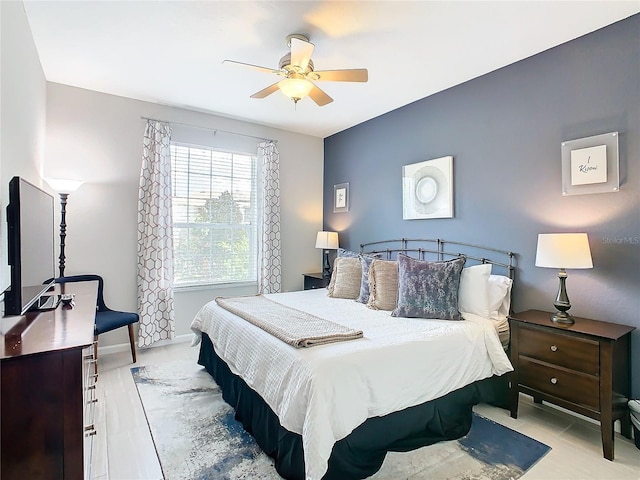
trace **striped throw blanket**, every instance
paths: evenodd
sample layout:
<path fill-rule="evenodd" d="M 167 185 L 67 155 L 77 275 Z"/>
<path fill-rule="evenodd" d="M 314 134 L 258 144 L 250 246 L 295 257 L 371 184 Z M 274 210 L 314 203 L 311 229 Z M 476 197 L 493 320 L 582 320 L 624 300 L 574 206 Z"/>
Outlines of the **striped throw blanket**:
<path fill-rule="evenodd" d="M 252 295 L 254 296 L 230 297 L 217 297 L 215 300 L 218 305 L 260 328 L 286 343 L 296 348 L 303 348 L 335 342 L 363 338 L 363 332 L 351 329 L 344 326 L 270 300 L 262 295 Z"/>

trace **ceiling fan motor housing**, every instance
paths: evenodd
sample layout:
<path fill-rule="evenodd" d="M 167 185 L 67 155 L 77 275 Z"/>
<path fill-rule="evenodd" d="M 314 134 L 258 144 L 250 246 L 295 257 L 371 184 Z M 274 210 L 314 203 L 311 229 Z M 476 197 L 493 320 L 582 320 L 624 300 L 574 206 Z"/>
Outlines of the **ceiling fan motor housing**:
<path fill-rule="evenodd" d="M 291 53 L 287 53 L 280 59 L 279 64 L 279 70 L 292 71 L 296 73 L 304 74 L 312 72 L 314 70 L 314 66 L 313 61 L 309 58 L 307 69 L 306 67 L 305 71 L 300 71 L 300 69 L 294 67 L 300 67 L 291 65 Z"/>

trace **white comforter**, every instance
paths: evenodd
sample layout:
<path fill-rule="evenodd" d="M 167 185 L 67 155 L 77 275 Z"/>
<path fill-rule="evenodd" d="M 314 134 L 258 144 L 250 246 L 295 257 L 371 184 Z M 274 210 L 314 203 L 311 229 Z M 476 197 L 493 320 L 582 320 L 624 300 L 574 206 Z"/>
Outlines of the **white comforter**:
<path fill-rule="evenodd" d="M 261 396 L 277 415 L 283 428 L 302 435 L 307 480 L 319 480 L 324 475 L 334 443 L 345 437 L 369 417 L 381 416 L 432 400 L 477 380 L 511 371 L 512 367 L 502 347 L 495 329 L 489 320 L 471 315 L 464 321 L 425 320 L 391 317 L 389 312 L 372 310 L 352 300 L 328 298 L 324 289 L 267 295 L 272 300 L 364 332 L 363 339 L 324 345 L 305 349 L 296 349 L 223 309 L 213 301 L 203 307 L 190 326 L 197 336 L 203 331 L 211 338 L 216 352 L 230 368 Z"/>

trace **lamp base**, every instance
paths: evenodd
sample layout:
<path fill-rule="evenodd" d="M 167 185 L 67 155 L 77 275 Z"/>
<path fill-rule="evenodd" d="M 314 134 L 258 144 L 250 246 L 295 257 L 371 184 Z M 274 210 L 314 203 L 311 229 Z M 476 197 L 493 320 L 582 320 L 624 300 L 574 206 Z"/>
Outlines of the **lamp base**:
<path fill-rule="evenodd" d="M 323 277 L 326 278 L 330 278 L 331 276 L 331 267 L 329 259 L 329 252 L 328 250 L 324 250 L 323 269 Z"/>
<path fill-rule="evenodd" d="M 557 310 L 556 313 L 551 315 L 551 321 L 557 324 L 566 325 L 570 325 L 575 323 L 574 318 L 566 312 L 572 307 L 566 291 L 566 270 L 562 268 L 558 272 L 559 284 L 559 289 L 554 305 Z"/>
<path fill-rule="evenodd" d="M 575 321 L 573 317 L 567 313 L 565 312 L 558 311 L 550 316 L 551 321 L 558 324 L 569 325 L 571 325 L 575 323 Z"/>

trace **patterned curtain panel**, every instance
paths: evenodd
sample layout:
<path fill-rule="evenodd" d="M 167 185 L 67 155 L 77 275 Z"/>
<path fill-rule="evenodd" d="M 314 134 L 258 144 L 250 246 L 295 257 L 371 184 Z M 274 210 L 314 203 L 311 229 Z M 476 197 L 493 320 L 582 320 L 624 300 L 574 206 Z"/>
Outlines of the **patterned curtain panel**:
<path fill-rule="evenodd" d="M 261 168 L 262 192 L 261 225 L 259 248 L 259 293 L 276 293 L 281 291 L 281 249 L 280 226 L 280 197 L 279 174 L 279 154 L 274 142 L 270 141 L 258 144 L 258 157 Z"/>
<path fill-rule="evenodd" d="M 173 284 L 173 247 L 171 197 L 172 191 L 171 185 L 170 128 L 168 124 L 149 120 L 145 131 L 139 193 L 138 234 L 138 309 L 140 317 L 138 343 L 139 347 L 145 347 L 161 340 L 173 339 L 175 335 Z"/>

